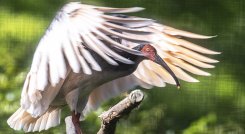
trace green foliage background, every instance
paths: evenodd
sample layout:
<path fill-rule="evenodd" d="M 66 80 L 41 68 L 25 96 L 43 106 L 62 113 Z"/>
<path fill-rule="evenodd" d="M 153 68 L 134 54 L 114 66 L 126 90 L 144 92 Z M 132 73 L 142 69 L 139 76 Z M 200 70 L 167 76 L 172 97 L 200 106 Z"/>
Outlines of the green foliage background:
<path fill-rule="evenodd" d="M 245 95 L 244 84 L 245 73 L 244 69 L 245 61 L 244 46 L 245 40 L 245 0 L 233 0 L 167 0 L 83 0 L 83 3 L 105 6 L 125 7 L 136 6 L 146 7 L 145 11 L 135 14 L 144 17 L 149 17 L 155 19 L 164 24 L 181 29 L 203 34 L 208 35 L 219 35 L 215 38 L 207 40 L 192 40 L 193 42 L 214 50 L 220 51 L 223 53 L 214 57 L 222 62 L 217 64 L 216 68 L 208 71 L 213 75 L 210 77 L 197 77 L 202 82 L 193 84 L 182 82 L 182 89 L 178 90 L 173 86 L 169 85 L 163 89 L 159 88 L 150 91 L 146 90 L 147 97 L 139 109 L 131 114 L 126 120 L 121 120 L 117 128 L 117 134 L 154 134 L 165 133 L 170 134 L 181 133 L 188 134 L 199 133 L 203 134 L 224 133 L 235 133 L 233 134 L 245 133 Z M 6 122 L 7 118 L 19 107 L 20 92 L 27 72 L 29 68 L 36 45 L 58 9 L 68 1 L 62 0 L 44 0 L 40 1 L 28 0 L 0 0 L 0 120 L 0 133 L 23 133 L 14 131 L 7 126 Z M 100 126 L 100 121 L 97 117 L 99 113 L 117 102 L 120 98 L 109 101 L 101 108 L 88 116 L 85 122 L 82 122 L 82 127 L 86 133 L 96 133 Z M 48 131 L 40 132 L 43 133 L 65 133 L 65 127 L 63 118 L 61 125 Z M 68 110 L 64 110 L 63 116 L 68 115 Z"/>

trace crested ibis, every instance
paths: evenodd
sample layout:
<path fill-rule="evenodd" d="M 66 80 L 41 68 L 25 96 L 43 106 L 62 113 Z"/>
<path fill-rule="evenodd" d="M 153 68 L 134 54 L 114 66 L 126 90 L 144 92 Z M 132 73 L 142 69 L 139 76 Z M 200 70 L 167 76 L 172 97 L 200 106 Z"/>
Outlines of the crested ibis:
<path fill-rule="evenodd" d="M 125 8 L 120 8 L 102 7 L 83 4 L 77 2 L 73 2 L 65 5 L 57 14 L 42 38 L 41 38 L 34 54 L 33 61 L 29 72 L 26 77 L 21 95 L 20 107 L 7 121 L 10 127 L 16 130 L 22 130 L 26 132 L 32 132 L 46 130 L 60 124 L 60 114 L 63 106 L 68 105 L 71 111 L 73 124 L 76 128 L 76 132 L 80 134 L 79 125 L 79 118 L 84 116 L 89 112 L 95 109 L 104 101 L 110 98 L 135 87 L 140 86 L 144 88 L 150 88 L 154 86 L 160 87 L 164 87 L 166 83 L 175 84 L 180 87 L 179 79 L 189 82 L 198 82 L 198 80 L 189 75 L 188 72 L 198 75 L 208 76 L 209 74 L 199 68 L 214 68 L 211 64 L 219 61 L 204 56 L 203 54 L 210 55 L 219 54 L 219 53 L 194 44 L 185 40 L 180 37 L 199 39 L 207 39 L 212 37 L 192 33 L 180 30 L 164 25 L 157 23 L 154 20 L 141 17 L 122 15 L 126 13 L 137 12 L 144 9 L 139 7 Z"/>

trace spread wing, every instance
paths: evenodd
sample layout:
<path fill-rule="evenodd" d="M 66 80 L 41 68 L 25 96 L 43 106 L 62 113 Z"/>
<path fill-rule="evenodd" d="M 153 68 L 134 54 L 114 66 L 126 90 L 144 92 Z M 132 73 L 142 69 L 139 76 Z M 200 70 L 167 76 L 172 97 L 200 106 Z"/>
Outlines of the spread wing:
<path fill-rule="evenodd" d="M 153 33 L 155 33 L 144 37 L 144 38 L 153 41 L 152 45 L 156 48 L 159 55 L 161 56 L 178 78 L 188 82 L 198 82 L 198 80 L 193 77 L 189 74 L 187 72 L 198 75 L 207 76 L 211 75 L 207 72 L 203 71 L 203 69 L 208 68 L 215 68 L 210 64 L 218 62 L 218 61 L 207 57 L 206 55 L 212 55 L 220 53 L 205 48 L 187 41 L 181 38 L 182 37 L 192 38 L 197 39 L 207 39 L 213 36 L 205 36 L 192 33 L 172 28 L 173 27 L 166 26 L 159 24 L 155 23 L 149 27 L 143 29 Z M 175 82 L 171 75 L 162 67 L 157 64 L 153 62 L 148 60 L 143 60 L 138 66 L 135 72 L 131 75 L 114 80 L 103 85 L 97 88 L 91 93 L 89 97 L 88 102 L 83 112 L 86 114 L 95 109 L 104 101 L 120 94 L 134 88 L 134 87 L 139 86 L 146 88 L 150 88 L 154 86 L 160 87 L 164 87 L 167 83 L 171 84 L 175 84 Z M 123 42 L 131 47 L 132 47 L 138 44 L 136 43 L 124 41 Z M 138 39 L 143 38 L 139 35 L 126 34 Z"/>
<path fill-rule="evenodd" d="M 33 117 L 37 117 L 47 110 L 49 105 L 57 94 L 67 74 L 71 71 L 77 73 L 81 71 L 86 75 L 91 75 L 92 70 L 101 71 L 101 67 L 96 61 L 88 49 L 91 50 L 99 55 L 107 62 L 112 65 L 118 65 L 117 61 L 118 61 L 128 64 L 132 64 L 134 62 L 120 55 L 111 49 L 114 47 L 123 51 L 137 55 L 142 55 L 139 51 L 134 50 L 111 39 L 112 36 L 132 42 L 139 43 L 147 43 L 148 41 L 141 39 L 136 39 L 121 33 L 123 32 L 130 33 L 134 35 L 138 34 L 143 36 L 151 33 L 149 32 L 135 27 L 144 27 L 152 24 L 152 20 L 143 18 L 126 18 L 118 17 L 106 14 L 104 13 L 116 13 L 133 12 L 141 10 L 141 8 L 124 8 L 120 9 L 99 7 L 84 5 L 77 3 L 71 3 L 64 6 L 58 13 L 43 37 L 41 39 L 35 52 L 31 68 L 28 74 L 22 91 L 21 100 L 21 106 L 29 112 Z"/>
<path fill-rule="evenodd" d="M 189 82 L 200 82 L 189 74 L 186 72 L 189 72 L 196 75 L 209 76 L 210 74 L 202 69 L 210 68 L 214 68 L 213 63 L 219 62 L 206 56 L 211 55 L 220 54 L 220 52 L 216 52 L 205 48 L 190 42 L 183 39 L 183 37 L 187 38 L 200 39 L 208 39 L 214 36 L 205 36 L 192 33 L 180 30 L 167 26 L 155 23 L 149 27 L 143 28 L 155 34 L 149 35 L 148 34 L 148 38 L 152 40 L 153 44 L 152 45 L 157 48 L 157 52 L 160 56 L 164 60 L 179 79 Z M 134 74 L 137 78 L 147 83 L 155 86 L 162 87 L 164 82 L 172 84 L 176 84 L 174 80 L 168 72 L 163 68 L 157 64 L 151 61 L 146 60 L 141 62 L 138 67 Z M 140 37 L 135 36 L 136 39 Z"/>

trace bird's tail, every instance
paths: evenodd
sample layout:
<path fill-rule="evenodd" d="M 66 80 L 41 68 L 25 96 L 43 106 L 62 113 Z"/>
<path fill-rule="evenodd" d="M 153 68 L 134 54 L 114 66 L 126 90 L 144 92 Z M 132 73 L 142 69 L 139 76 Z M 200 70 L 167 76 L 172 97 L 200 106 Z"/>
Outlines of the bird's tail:
<path fill-rule="evenodd" d="M 26 132 L 32 132 L 46 130 L 52 127 L 54 127 L 60 124 L 60 120 L 61 110 L 60 108 L 52 107 L 50 107 L 47 111 L 46 113 L 45 113 L 41 116 L 37 118 L 33 118 L 29 113 L 24 110 L 26 109 L 20 108 L 7 120 L 8 125 L 12 128 L 16 130 L 22 130 Z"/>

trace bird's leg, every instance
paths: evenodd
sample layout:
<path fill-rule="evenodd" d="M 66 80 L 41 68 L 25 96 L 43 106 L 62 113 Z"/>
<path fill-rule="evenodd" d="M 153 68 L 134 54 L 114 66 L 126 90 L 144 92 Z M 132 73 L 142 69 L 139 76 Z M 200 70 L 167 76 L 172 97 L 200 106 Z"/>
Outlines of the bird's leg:
<path fill-rule="evenodd" d="M 82 131 L 80 127 L 80 123 L 79 119 L 81 115 L 81 113 L 76 113 L 74 110 L 72 113 L 72 121 L 75 128 L 76 134 L 82 134 Z"/>

